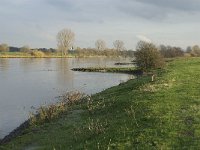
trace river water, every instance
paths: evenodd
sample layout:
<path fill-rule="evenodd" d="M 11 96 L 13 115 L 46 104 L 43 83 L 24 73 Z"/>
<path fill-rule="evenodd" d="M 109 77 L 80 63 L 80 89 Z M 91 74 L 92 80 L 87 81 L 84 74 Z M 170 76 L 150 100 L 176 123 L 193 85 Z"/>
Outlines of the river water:
<path fill-rule="evenodd" d="M 129 62 L 131 59 L 113 58 L 68 58 L 64 59 L 58 58 L 44 58 L 46 59 L 27 58 L 23 59 L 13 58 L 12 59 L 0 58 L 0 138 L 2 138 L 10 132 L 17 127 L 28 118 L 31 111 L 33 107 L 37 108 L 42 105 L 56 102 L 56 97 L 61 95 L 66 92 L 73 91 L 78 91 L 83 92 L 87 94 L 93 94 L 101 91 L 105 89 L 119 84 L 120 82 L 125 81 L 133 77 L 132 75 L 111 73 L 95 73 L 77 72 L 71 71 L 72 68 L 79 67 L 113 67 L 115 62 Z"/>

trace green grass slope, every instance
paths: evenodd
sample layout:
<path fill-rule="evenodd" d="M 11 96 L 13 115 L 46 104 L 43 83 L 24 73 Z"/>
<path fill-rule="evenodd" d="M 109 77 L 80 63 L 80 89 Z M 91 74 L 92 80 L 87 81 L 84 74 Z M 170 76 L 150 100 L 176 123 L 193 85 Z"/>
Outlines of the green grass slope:
<path fill-rule="evenodd" d="M 151 82 L 151 78 L 147 76 L 132 80 L 94 95 L 85 103 L 80 103 L 69 108 L 69 111 L 63 114 L 58 118 L 49 123 L 46 123 L 32 127 L 24 131 L 24 135 L 18 137 L 9 143 L 0 147 L 2 149 L 13 149 L 17 150 L 26 149 L 36 149 L 41 150 L 58 149 L 107 149 L 111 150 L 122 149 L 200 149 L 200 141 L 199 143 L 200 132 L 200 58 L 185 58 L 175 60 L 169 63 L 164 71 L 159 71 L 155 82 Z"/>

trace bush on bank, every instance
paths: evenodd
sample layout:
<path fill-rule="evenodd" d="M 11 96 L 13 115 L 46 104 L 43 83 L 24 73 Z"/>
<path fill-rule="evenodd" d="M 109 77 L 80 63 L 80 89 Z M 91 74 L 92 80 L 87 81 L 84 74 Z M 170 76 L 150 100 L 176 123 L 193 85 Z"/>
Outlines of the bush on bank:
<path fill-rule="evenodd" d="M 135 55 L 135 60 L 137 65 L 141 70 L 146 71 L 153 69 L 163 68 L 165 63 L 164 64 L 164 60 L 156 46 L 154 44 L 142 41 L 140 41 L 137 45 Z"/>

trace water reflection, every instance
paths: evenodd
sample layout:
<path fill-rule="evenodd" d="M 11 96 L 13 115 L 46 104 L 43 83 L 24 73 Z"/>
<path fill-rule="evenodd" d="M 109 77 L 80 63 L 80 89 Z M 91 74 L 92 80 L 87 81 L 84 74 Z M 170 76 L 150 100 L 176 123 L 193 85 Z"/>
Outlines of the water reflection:
<path fill-rule="evenodd" d="M 44 60 L 44 65 L 46 68 L 51 67 L 52 59 L 51 58 L 47 58 L 45 59 Z"/>
<path fill-rule="evenodd" d="M 71 70 L 69 62 L 70 59 L 62 58 L 63 59 L 58 59 L 60 60 L 56 61 L 57 79 L 58 83 L 63 86 L 73 87 L 73 72 Z"/>
<path fill-rule="evenodd" d="M 9 68 L 9 59 L 7 58 L 0 58 L 0 71 L 4 72 L 8 70 Z"/>
<path fill-rule="evenodd" d="M 21 58 L 23 59 L 18 59 L 20 64 L 19 63 L 19 67 L 21 67 L 22 68 L 24 72 L 28 72 L 34 69 L 33 68 L 33 67 L 39 65 L 43 60 L 44 59 L 36 58 Z"/>

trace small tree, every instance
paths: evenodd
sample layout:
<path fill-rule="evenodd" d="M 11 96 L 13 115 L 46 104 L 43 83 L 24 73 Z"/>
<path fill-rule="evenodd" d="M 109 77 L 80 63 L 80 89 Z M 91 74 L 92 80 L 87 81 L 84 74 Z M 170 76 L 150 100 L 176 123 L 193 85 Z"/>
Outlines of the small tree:
<path fill-rule="evenodd" d="M 192 47 L 191 55 L 195 57 L 199 57 L 200 55 L 200 47 L 197 45 L 196 45 Z"/>
<path fill-rule="evenodd" d="M 9 46 L 7 44 L 3 43 L 4 44 L 0 44 L 0 52 L 8 52 L 9 50 Z"/>
<path fill-rule="evenodd" d="M 69 29 L 65 29 L 61 30 L 59 33 L 58 31 L 57 38 L 57 42 L 58 50 L 62 52 L 62 56 L 64 54 L 65 56 L 68 52 L 68 51 L 73 45 L 75 38 L 75 33 L 73 32 Z"/>
<path fill-rule="evenodd" d="M 106 48 L 106 42 L 103 40 L 100 39 L 96 41 L 95 44 L 97 50 L 105 50 Z"/>
<path fill-rule="evenodd" d="M 192 47 L 190 46 L 189 45 L 186 49 L 186 53 L 191 53 L 192 51 Z"/>
<path fill-rule="evenodd" d="M 29 46 L 25 45 L 27 46 L 24 46 L 20 48 L 20 52 L 24 52 L 27 53 L 31 51 Z"/>
<path fill-rule="evenodd" d="M 164 65 L 164 60 L 156 46 L 154 44 L 145 42 L 143 41 L 139 41 L 141 42 L 138 42 L 136 49 L 135 56 L 136 62 L 139 68 L 144 71 L 147 71 L 151 69 L 162 68 Z"/>

